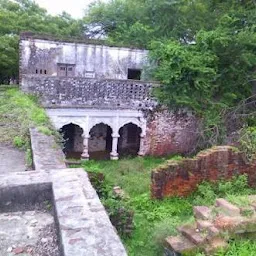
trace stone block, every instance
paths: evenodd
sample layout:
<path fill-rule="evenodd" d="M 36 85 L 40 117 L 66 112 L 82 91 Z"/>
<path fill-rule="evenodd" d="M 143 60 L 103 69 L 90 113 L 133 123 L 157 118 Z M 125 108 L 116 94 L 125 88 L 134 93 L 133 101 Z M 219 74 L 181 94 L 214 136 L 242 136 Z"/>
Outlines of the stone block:
<path fill-rule="evenodd" d="M 240 211 L 239 207 L 236 206 L 228 202 L 227 200 L 221 198 L 216 200 L 216 205 L 219 209 L 218 210 L 222 211 L 220 212 L 229 216 L 240 216 Z"/>
<path fill-rule="evenodd" d="M 193 210 L 195 218 L 203 220 L 210 220 L 212 216 L 212 211 L 209 207 L 203 206 L 197 206 L 193 207 Z"/>
<path fill-rule="evenodd" d="M 187 254 L 188 256 L 190 252 L 191 255 L 197 248 L 197 246 L 186 238 L 182 236 L 172 236 L 167 238 L 166 237 L 165 243 L 166 247 L 174 253 Z"/>
<path fill-rule="evenodd" d="M 223 238 L 217 237 L 210 241 L 208 245 L 204 248 L 204 253 L 205 251 L 206 255 L 213 255 L 220 250 L 226 250 L 228 248 L 228 244 Z"/>
<path fill-rule="evenodd" d="M 179 226 L 178 230 L 180 233 L 190 241 L 197 245 L 201 245 L 205 243 L 206 241 L 206 234 L 202 232 L 201 232 L 197 229 L 196 229 L 195 225 L 185 225 L 180 227 Z"/>

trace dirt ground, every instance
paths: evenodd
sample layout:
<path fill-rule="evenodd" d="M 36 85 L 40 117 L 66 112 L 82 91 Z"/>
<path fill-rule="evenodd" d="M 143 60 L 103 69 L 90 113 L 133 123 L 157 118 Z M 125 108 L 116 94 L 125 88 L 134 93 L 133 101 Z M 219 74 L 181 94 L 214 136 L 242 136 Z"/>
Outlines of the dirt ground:
<path fill-rule="evenodd" d="M 25 156 L 25 152 L 19 150 L 10 145 L 8 145 L 0 144 L 0 175 L 5 173 L 16 172 L 21 172 L 26 170 Z"/>
<path fill-rule="evenodd" d="M 54 225 L 54 218 L 50 213 L 42 211 L 29 211 L 25 212 L 0 213 L 0 256 L 11 256 L 15 255 L 22 256 L 58 256 L 59 254 L 57 242 L 57 236 L 56 231 Z"/>

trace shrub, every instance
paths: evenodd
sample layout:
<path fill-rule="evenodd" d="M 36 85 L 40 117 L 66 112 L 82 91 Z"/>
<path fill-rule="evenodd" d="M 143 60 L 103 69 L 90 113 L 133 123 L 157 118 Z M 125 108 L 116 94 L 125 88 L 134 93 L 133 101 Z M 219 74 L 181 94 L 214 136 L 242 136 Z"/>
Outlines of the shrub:
<path fill-rule="evenodd" d="M 250 161 L 256 160 L 256 126 L 252 126 L 254 127 L 248 127 L 241 130 L 240 137 L 240 147 L 241 151 L 245 152 L 247 159 Z"/>
<path fill-rule="evenodd" d="M 26 141 L 22 138 L 19 136 L 15 136 L 13 140 L 13 144 L 18 148 L 22 148 L 26 145 Z"/>
<path fill-rule="evenodd" d="M 128 205 L 127 202 L 113 193 L 113 185 L 107 182 L 104 176 L 104 174 L 95 172 L 88 172 L 90 180 L 98 194 L 101 200 L 107 211 L 111 221 L 113 225 L 114 225 L 118 232 L 122 237 L 126 237 L 131 236 L 134 227 L 133 224 L 133 217 L 134 213 Z"/>

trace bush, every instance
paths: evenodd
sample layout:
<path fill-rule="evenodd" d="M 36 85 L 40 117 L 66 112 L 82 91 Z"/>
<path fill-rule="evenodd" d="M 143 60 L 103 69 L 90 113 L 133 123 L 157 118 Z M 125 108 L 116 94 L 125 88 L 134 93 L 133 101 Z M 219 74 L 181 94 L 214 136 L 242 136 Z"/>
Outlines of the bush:
<path fill-rule="evenodd" d="M 26 145 L 26 141 L 22 138 L 19 136 L 15 136 L 13 140 L 13 144 L 18 148 L 22 148 Z"/>
<path fill-rule="evenodd" d="M 218 183 L 214 183 L 204 182 L 199 185 L 198 184 L 198 189 L 195 194 L 194 204 L 197 205 L 212 205 L 217 197 L 227 197 L 230 195 L 247 195 L 253 193 L 253 190 L 248 187 L 248 179 L 246 175 L 241 175 L 237 177 L 233 177 L 230 181 L 219 181 Z"/>
<path fill-rule="evenodd" d="M 247 159 L 250 161 L 256 160 L 256 126 L 252 126 L 254 127 L 248 127 L 241 130 L 240 139 L 240 147 L 241 151 L 245 152 Z"/>
<path fill-rule="evenodd" d="M 108 213 L 110 219 L 113 225 L 117 230 L 120 236 L 127 237 L 131 236 L 134 227 L 133 224 L 133 218 L 134 212 L 130 208 L 125 200 L 115 195 L 113 191 L 113 185 L 106 181 L 103 173 L 88 172 L 89 177 L 91 182 L 92 183 Z"/>

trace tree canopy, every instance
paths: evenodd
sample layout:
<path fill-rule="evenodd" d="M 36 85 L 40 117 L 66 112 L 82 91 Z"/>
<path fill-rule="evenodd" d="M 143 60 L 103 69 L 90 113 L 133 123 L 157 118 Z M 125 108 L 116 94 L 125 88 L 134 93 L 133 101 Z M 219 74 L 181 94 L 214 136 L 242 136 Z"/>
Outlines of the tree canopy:
<path fill-rule="evenodd" d="M 17 0 L 13 1 L 7 0 L 0 0 L 0 76 L 0 83 L 6 82 L 11 78 L 18 78 L 18 41 L 20 32 L 25 31 L 29 31 L 33 32 L 51 34 L 59 36 L 83 36 L 83 23 L 79 20 L 75 20 L 68 14 L 64 12 L 60 15 L 56 16 L 49 15 L 45 9 L 41 8 L 32 0 Z"/>
<path fill-rule="evenodd" d="M 151 0 L 113 0 L 107 3 L 97 2 L 91 6 L 85 20 L 89 30 L 94 26 L 91 36 L 106 34 L 108 40 L 118 43 L 129 44 L 150 49 L 152 63 L 157 63 L 156 68 L 151 74 L 155 79 L 161 81 L 163 85 L 158 92 L 159 98 L 169 105 L 185 105 L 197 111 L 207 108 L 209 104 L 221 103 L 231 105 L 251 94 L 251 80 L 255 77 L 254 69 L 256 62 L 256 1 L 252 0 L 243 1 L 239 0 L 179 0 L 161 0 L 157 1 Z"/>
<path fill-rule="evenodd" d="M 252 83 L 256 78 L 256 0 L 125 0 L 113 0 L 106 3 L 99 1 L 92 5 L 84 20 L 88 30 L 92 32 L 90 36 L 105 35 L 109 41 L 125 45 L 129 44 L 150 49 L 150 59 L 149 78 L 160 81 L 162 85 L 156 91 L 156 95 L 160 101 L 171 107 L 186 107 L 196 112 L 199 116 L 203 116 L 206 124 L 211 128 L 221 121 L 220 116 L 224 109 L 232 108 L 240 101 L 250 96 L 252 92 Z"/>

